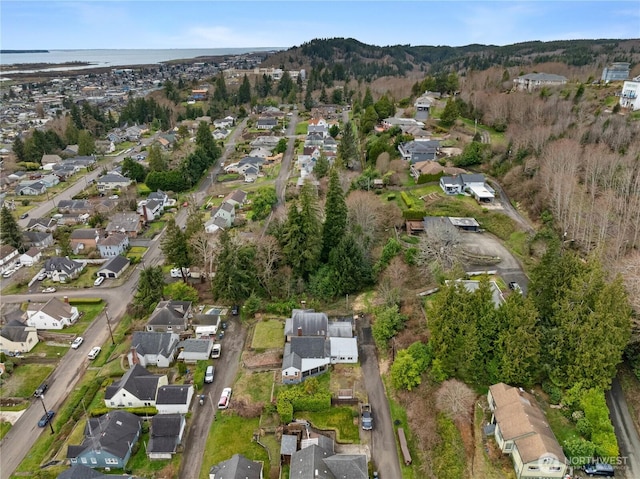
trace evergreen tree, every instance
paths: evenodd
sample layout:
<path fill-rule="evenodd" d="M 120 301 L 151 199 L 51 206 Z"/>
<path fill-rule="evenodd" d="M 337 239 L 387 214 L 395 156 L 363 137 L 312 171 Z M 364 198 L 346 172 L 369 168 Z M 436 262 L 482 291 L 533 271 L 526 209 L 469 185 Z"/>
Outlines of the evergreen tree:
<path fill-rule="evenodd" d="M 79 131 L 76 126 L 74 122 L 70 120 L 67 120 L 67 124 L 65 130 L 65 140 L 68 145 L 73 145 L 78 144 L 78 139 Z"/>
<path fill-rule="evenodd" d="M 332 168 L 330 175 L 325 207 L 325 220 L 323 225 L 322 238 L 321 262 L 327 262 L 331 252 L 343 238 L 346 229 L 347 217 L 347 208 L 343 191 L 340 182 L 337 168 Z"/>
<path fill-rule="evenodd" d="M 237 98 L 239 104 L 245 104 L 251 102 L 251 86 L 248 78 L 245 73 L 242 83 L 239 88 Z"/>
<path fill-rule="evenodd" d="M 344 128 L 337 152 L 338 157 L 344 166 L 348 168 L 353 168 L 357 161 L 358 157 L 356 140 L 355 135 L 353 130 L 353 126 L 351 122 L 347 122 L 344 127 Z"/>
<path fill-rule="evenodd" d="M 373 106 L 375 104 L 374 103 L 371 91 L 369 87 L 367 87 L 364 98 L 363 97 L 362 104 L 362 108 L 366 110 L 369 106 Z"/>
<path fill-rule="evenodd" d="M 329 100 L 328 97 L 325 87 L 323 86 L 321 90 L 321 93 L 319 99 L 320 103 L 327 104 Z"/>
<path fill-rule="evenodd" d="M 172 217 L 168 222 L 164 236 L 161 244 L 161 248 L 167 262 L 178 268 L 181 268 L 183 281 L 187 281 L 186 271 L 185 270 L 191 266 L 192 260 L 186 235 L 184 231 L 183 232 Z"/>
<path fill-rule="evenodd" d="M 314 167 L 313 172 L 317 179 L 320 179 L 324 177 L 328 174 L 330 167 L 330 163 L 326 155 L 322 151 Z"/>
<path fill-rule="evenodd" d="M 85 156 L 92 155 L 95 151 L 95 139 L 89 131 L 85 130 L 81 130 L 78 134 L 78 155 Z"/>
<path fill-rule="evenodd" d="M 367 134 L 372 131 L 378 122 L 379 118 L 377 113 L 373 105 L 366 108 L 364 113 L 362 116 L 360 126 L 363 134 Z"/>
<path fill-rule="evenodd" d="M 164 172 L 167 168 L 167 164 L 164 158 L 160 149 L 158 145 L 152 145 L 149 149 L 149 153 L 147 158 L 149 166 L 151 172 Z"/>
<path fill-rule="evenodd" d="M 220 155 L 220 149 L 212 135 L 209 126 L 206 122 L 200 122 L 196 134 L 196 146 L 206 152 L 207 158 L 212 164 Z"/>
<path fill-rule="evenodd" d="M 333 284 L 336 295 L 342 295 L 359 291 L 364 287 L 371 284 L 373 278 L 371 261 L 366 256 L 360 244 L 351 233 L 342 237 L 339 242 L 330 253 L 329 266 L 333 272 Z"/>
<path fill-rule="evenodd" d="M 0 239 L 3 245 L 4 244 L 12 246 L 22 252 L 23 252 L 22 233 L 16 220 L 7 207 L 3 206 L 0 212 Z"/>
<path fill-rule="evenodd" d="M 149 313 L 156 304 L 163 299 L 164 277 L 161 266 L 151 266 L 143 269 L 140 274 L 136 293 L 133 299 L 134 311 L 137 317 L 143 316 Z"/>
<path fill-rule="evenodd" d="M 391 99 L 387 95 L 383 95 L 374 105 L 374 107 L 378 115 L 378 118 L 383 118 L 381 119 L 392 117 L 395 113 L 395 107 Z"/>
<path fill-rule="evenodd" d="M 141 164 L 129 157 L 128 157 L 123 160 L 122 165 L 122 174 L 127 177 L 139 183 L 144 182 L 147 174 L 146 169 Z"/>
<path fill-rule="evenodd" d="M 288 71 L 285 71 L 282 76 L 279 82 L 277 90 L 280 94 L 283 99 L 287 98 L 290 93 L 294 88 L 294 84 Z"/>
<path fill-rule="evenodd" d="M 225 81 L 224 76 L 221 72 L 216 78 L 215 85 L 215 89 L 213 97 L 214 101 L 217 101 L 225 103 L 228 101 L 228 95 Z"/>
<path fill-rule="evenodd" d="M 237 303 L 248 298 L 258 286 L 255 265 L 255 247 L 240 243 L 230 232 L 225 230 L 220 235 L 219 251 L 216 261 L 216 273 L 212 282 L 213 295 L 216 300 L 224 300 Z"/>
<path fill-rule="evenodd" d="M 476 333 L 477 355 L 475 359 L 476 364 L 474 382 L 487 384 L 495 382 L 497 375 L 498 367 L 496 363 L 494 351 L 495 347 L 495 343 L 499 330 L 499 324 L 496 320 L 496 309 L 493 299 L 493 291 L 487 278 L 481 279 L 478 287 L 465 303 L 465 314 L 475 326 Z"/>
<path fill-rule="evenodd" d="M 444 127 L 449 127 L 453 125 L 457 119 L 459 114 L 458 109 L 454 101 L 450 98 L 449 98 L 442 113 L 440 120 L 440 125 Z"/>
<path fill-rule="evenodd" d="M 308 111 L 312 110 L 313 105 L 313 101 L 311 89 L 307 87 L 305 95 L 304 104 L 305 109 Z"/>
<path fill-rule="evenodd" d="M 25 147 L 24 143 L 21 138 L 17 136 L 14 141 L 12 149 L 16 157 L 19 162 L 25 161 Z"/>

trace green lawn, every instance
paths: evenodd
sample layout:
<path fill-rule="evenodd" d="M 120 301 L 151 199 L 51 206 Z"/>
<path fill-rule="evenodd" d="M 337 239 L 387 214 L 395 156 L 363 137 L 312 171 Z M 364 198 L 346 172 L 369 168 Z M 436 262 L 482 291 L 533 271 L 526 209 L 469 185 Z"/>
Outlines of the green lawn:
<path fill-rule="evenodd" d="M 135 257 L 137 260 L 141 260 L 148 248 L 141 246 L 133 246 L 127 251 L 126 256 L 132 261 Z"/>
<path fill-rule="evenodd" d="M 217 176 L 217 181 L 220 182 L 232 181 L 236 180 L 240 178 L 240 175 L 236 173 L 230 173 L 226 174 Z"/>
<path fill-rule="evenodd" d="M 234 386 L 234 397 L 237 399 L 243 399 L 255 403 L 268 403 L 271 398 L 271 391 L 273 386 L 274 378 L 273 372 L 254 372 L 246 370 L 241 370 Z"/>
<path fill-rule="evenodd" d="M 182 454 L 177 454 L 170 460 L 149 460 L 146 454 L 145 444 L 149 444 L 149 432 L 141 434 L 137 445 L 134 448 L 134 453 L 127 464 L 126 469 L 134 472 L 138 477 L 156 477 L 157 472 L 163 470 L 166 472 L 173 471 L 168 475 L 163 475 L 163 477 L 177 477 L 182 457 Z"/>
<path fill-rule="evenodd" d="M 156 235 L 160 233 L 167 223 L 164 221 L 152 221 L 148 226 L 147 230 L 140 237 L 148 239 L 153 239 Z"/>
<path fill-rule="evenodd" d="M 106 304 L 102 302 L 97 304 L 85 304 L 77 305 L 78 310 L 81 314 L 80 319 L 73 325 L 65 329 L 63 332 L 73 334 L 82 335 L 86 329 L 103 310 Z"/>
<path fill-rule="evenodd" d="M 236 453 L 242 454 L 249 459 L 264 462 L 264 471 L 268 471 L 270 467 L 268 452 L 252 440 L 254 432 L 258 431 L 259 423 L 258 418 L 247 419 L 226 412 L 217 414 L 217 419 L 212 424 L 205 448 L 207 452 L 203 458 L 200 479 L 208 479 L 211 466 L 232 457 Z M 269 477 L 267 473 L 263 476 Z"/>
<path fill-rule="evenodd" d="M 10 422 L 4 421 L 0 421 L 0 440 L 8 433 L 12 426 Z"/>
<path fill-rule="evenodd" d="M 303 135 L 307 133 L 308 127 L 308 121 L 302 121 L 297 124 L 295 130 L 295 135 Z"/>
<path fill-rule="evenodd" d="M 256 323 L 251 346 L 255 349 L 268 349 L 282 347 L 284 342 L 284 322 L 276 319 L 272 319 L 267 321 L 260 321 Z"/>
<path fill-rule="evenodd" d="M 0 389 L 0 397 L 24 397 L 26 398 L 31 397 L 35 390 L 54 369 L 54 365 L 44 364 L 25 364 L 16 366 L 8 380 L 4 383 Z"/>
<path fill-rule="evenodd" d="M 312 423 L 314 427 L 326 430 L 331 429 L 336 431 L 336 441 L 342 443 L 359 443 L 359 427 L 357 419 L 357 412 L 354 408 L 348 407 L 331 407 L 328 411 L 316 412 L 300 411 L 293 414 L 297 418 L 302 418 L 306 419 Z"/>

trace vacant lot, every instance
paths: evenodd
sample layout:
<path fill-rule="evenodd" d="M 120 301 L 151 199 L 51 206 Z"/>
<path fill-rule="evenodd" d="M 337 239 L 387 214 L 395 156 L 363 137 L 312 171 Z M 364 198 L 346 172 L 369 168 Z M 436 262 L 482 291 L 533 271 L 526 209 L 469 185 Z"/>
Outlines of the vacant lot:
<path fill-rule="evenodd" d="M 271 393 L 274 381 L 274 372 L 254 372 L 242 369 L 234 386 L 234 395 L 236 399 L 254 403 L 268 403 L 271 398 Z"/>
<path fill-rule="evenodd" d="M 33 394 L 35 390 L 53 370 L 53 366 L 45 364 L 24 364 L 16 366 L 8 380 L 4 383 L 0 389 L 0 397 L 29 397 Z"/>
<path fill-rule="evenodd" d="M 251 345 L 253 349 L 262 350 L 282 347 L 284 342 L 284 322 L 276 319 L 269 319 L 271 320 L 257 322 L 255 326 Z"/>

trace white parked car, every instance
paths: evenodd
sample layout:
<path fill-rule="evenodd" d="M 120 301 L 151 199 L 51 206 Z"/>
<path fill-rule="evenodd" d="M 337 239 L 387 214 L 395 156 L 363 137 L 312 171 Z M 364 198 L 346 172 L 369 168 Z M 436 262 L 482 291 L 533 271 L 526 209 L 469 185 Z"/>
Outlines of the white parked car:
<path fill-rule="evenodd" d="M 101 351 L 101 347 L 97 346 L 96 346 L 92 348 L 88 354 L 88 358 L 91 360 L 94 360 L 98 355 Z"/>
<path fill-rule="evenodd" d="M 14 269 L 9 269 L 3 273 L 3 277 L 5 278 L 9 278 L 10 277 L 14 274 L 16 270 Z"/>
<path fill-rule="evenodd" d="M 217 343 L 215 344 L 214 344 L 212 349 L 211 358 L 219 358 L 221 354 L 221 344 Z"/>
<path fill-rule="evenodd" d="M 72 349 L 78 349 L 83 342 L 83 337 L 79 336 L 73 341 L 73 342 L 71 346 Z"/>
<path fill-rule="evenodd" d="M 227 409 L 229 406 L 230 401 L 232 393 L 232 389 L 228 387 L 223 389 L 218 405 L 218 409 Z"/>
<path fill-rule="evenodd" d="M 183 278 L 182 273 L 180 268 L 172 268 L 170 274 L 172 278 Z M 190 277 L 190 272 L 189 268 L 184 268 L 184 272 L 186 277 Z"/>
<path fill-rule="evenodd" d="M 94 282 L 94 286 L 99 286 L 104 282 L 105 278 L 104 276 L 99 276 Z"/>
<path fill-rule="evenodd" d="M 56 288 L 54 287 L 50 287 L 43 289 L 42 293 L 54 293 L 56 292 Z"/>
<path fill-rule="evenodd" d="M 37 276 L 37 280 L 41 281 L 47 278 L 47 276 L 46 272 L 42 272 Z"/>
<path fill-rule="evenodd" d="M 114 195 L 116 194 L 112 195 L 109 198 L 109 199 L 114 200 L 119 199 L 119 195 Z"/>

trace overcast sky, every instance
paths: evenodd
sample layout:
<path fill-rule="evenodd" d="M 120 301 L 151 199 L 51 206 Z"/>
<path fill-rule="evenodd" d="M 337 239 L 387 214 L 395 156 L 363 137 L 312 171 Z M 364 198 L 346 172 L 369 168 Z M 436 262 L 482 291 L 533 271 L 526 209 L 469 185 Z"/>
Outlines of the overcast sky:
<path fill-rule="evenodd" d="M 475 43 L 502 45 L 533 40 L 591 39 L 604 38 L 640 38 L 640 7 L 638 1 L 558 1 L 554 0 L 485 2 L 481 1 L 353 1 L 327 0 L 320 2 L 293 0 L 281 2 L 264 1 L 180 1 L 176 0 L 98 1 L 63 1 L 0 0 L 0 40 L 2 49 L 187 48 L 291 47 L 315 38 L 352 37 L 362 42 L 381 46 L 395 44 L 460 46 Z"/>

